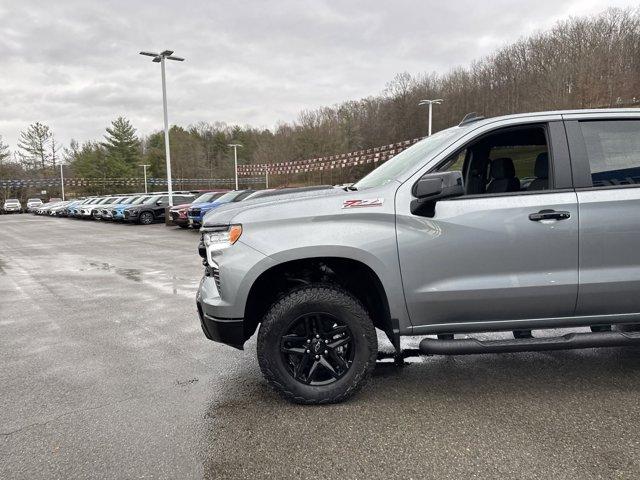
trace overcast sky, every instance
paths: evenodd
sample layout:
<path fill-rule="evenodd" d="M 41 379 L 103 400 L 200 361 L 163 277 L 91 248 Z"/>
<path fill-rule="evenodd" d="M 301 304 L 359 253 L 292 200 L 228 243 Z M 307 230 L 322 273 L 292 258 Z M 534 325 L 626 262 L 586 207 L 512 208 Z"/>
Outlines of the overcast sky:
<path fill-rule="evenodd" d="M 138 51 L 172 49 L 187 60 L 183 63 L 171 62 L 167 69 L 170 123 L 184 126 L 200 121 L 218 121 L 272 128 L 279 122 L 295 120 L 299 111 L 380 93 L 397 72 L 442 72 L 467 63 L 534 31 L 546 29 L 562 18 L 599 12 L 610 6 L 633 6 L 635 2 L 623 0 L 596 1 L 590 0 L 451 0 L 447 1 L 419 0 L 254 1 L 188 0 L 176 1 L 0 0 L 0 133 L 13 149 L 20 131 L 36 120 L 50 125 L 59 141 L 99 139 L 110 121 L 120 115 L 129 117 L 142 136 L 162 127 L 160 68 Z"/>

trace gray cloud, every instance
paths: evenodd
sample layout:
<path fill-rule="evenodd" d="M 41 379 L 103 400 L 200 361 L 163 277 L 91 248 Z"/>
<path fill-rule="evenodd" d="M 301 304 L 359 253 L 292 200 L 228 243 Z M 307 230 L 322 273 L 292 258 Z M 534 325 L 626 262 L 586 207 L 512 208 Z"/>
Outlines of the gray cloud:
<path fill-rule="evenodd" d="M 0 134 L 14 147 L 19 132 L 34 120 L 49 124 L 64 144 L 74 137 L 80 141 L 101 137 L 107 124 L 118 115 L 127 115 L 143 135 L 161 127 L 160 73 L 157 65 L 136 54 L 139 50 L 172 48 L 188 61 L 167 66 L 171 122 L 185 125 L 201 121 L 222 121 L 270 128 L 282 121 L 294 120 L 299 111 L 379 93 L 397 72 L 443 72 L 487 54 L 497 48 L 569 16 L 596 13 L 607 7 L 594 0 L 495 0 L 489 3 L 466 0 L 437 1 L 399 0 L 303 1 L 299 0 L 253 1 L 95 1 L 59 0 L 55 2 L 0 0 Z M 629 0 L 611 0 L 609 6 L 630 6 L 635 3 Z"/>

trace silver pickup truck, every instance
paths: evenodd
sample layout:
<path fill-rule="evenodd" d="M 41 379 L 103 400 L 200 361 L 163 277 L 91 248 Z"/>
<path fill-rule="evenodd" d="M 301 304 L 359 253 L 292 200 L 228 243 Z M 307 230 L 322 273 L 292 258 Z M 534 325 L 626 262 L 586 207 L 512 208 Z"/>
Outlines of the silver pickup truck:
<path fill-rule="evenodd" d="M 204 218 L 200 251 L 206 269 L 197 294 L 197 306 L 203 331 L 208 338 L 240 349 L 260 324 L 257 343 L 258 362 L 268 382 L 286 398 L 299 403 L 328 403 L 346 399 L 365 383 L 379 357 L 376 328 L 385 333 L 395 348 L 395 359 L 418 354 L 469 354 L 640 345 L 640 225 L 640 109 L 615 109 L 529 113 L 486 119 L 471 113 L 457 126 L 436 133 L 395 156 L 351 187 L 237 203 L 214 210 Z M 423 336 L 418 349 L 401 350 L 400 336 Z M 583 328 L 551 337 L 534 335 L 536 329 Z M 472 336 L 479 332 L 509 332 L 498 339 L 481 340 Z"/>

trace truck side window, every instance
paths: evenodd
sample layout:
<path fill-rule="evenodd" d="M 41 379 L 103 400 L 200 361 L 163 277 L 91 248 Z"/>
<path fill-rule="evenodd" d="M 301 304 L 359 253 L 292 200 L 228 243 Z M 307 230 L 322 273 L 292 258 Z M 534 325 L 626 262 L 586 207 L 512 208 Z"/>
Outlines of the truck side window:
<path fill-rule="evenodd" d="M 549 181 L 550 160 L 546 129 L 541 125 L 502 129 L 484 136 L 468 145 L 441 164 L 439 171 L 449 171 L 458 170 L 463 171 L 466 195 L 514 193 L 516 192 L 545 190 L 550 188 Z"/>
<path fill-rule="evenodd" d="M 604 121 L 580 121 L 580 127 L 584 140 L 591 173 L 593 186 L 629 185 L 640 184 L 640 120 L 606 120 Z"/>

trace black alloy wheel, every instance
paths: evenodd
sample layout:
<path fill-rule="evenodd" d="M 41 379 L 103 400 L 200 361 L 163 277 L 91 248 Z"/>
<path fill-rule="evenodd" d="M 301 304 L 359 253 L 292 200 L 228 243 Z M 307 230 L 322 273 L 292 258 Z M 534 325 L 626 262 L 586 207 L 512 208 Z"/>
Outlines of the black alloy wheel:
<path fill-rule="evenodd" d="M 328 385 L 343 377 L 348 371 L 353 362 L 354 350 L 351 345 L 353 336 L 350 329 L 334 316 L 327 313 L 310 313 L 302 315 L 293 321 L 286 334 L 281 337 L 281 353 L 282 359 L 288 370 L 295 380 L 308 385 Z"/>

